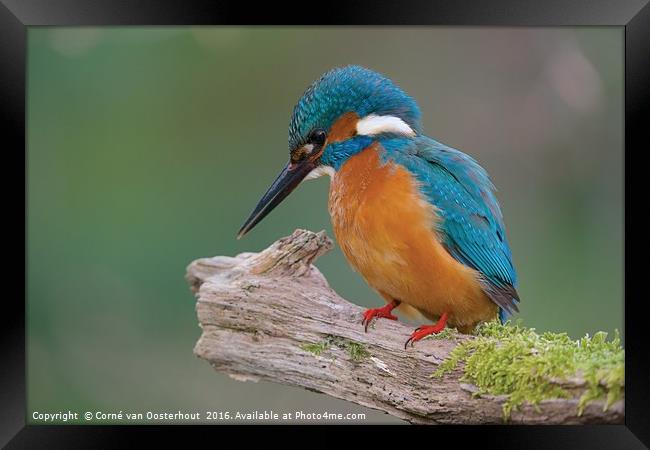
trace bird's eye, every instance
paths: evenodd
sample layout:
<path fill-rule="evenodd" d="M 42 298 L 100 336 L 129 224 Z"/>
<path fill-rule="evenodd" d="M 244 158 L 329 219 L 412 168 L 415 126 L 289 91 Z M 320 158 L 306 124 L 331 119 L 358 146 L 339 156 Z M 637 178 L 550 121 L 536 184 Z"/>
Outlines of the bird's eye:
<path fill-rule="evenodd" d="M 326 133 L 324 130 L 320 129 L 316 129 L 311 131 L 308 138 L 309 142 L 317 146 L 321 146 L 325 143 L 326 137 Z"/>

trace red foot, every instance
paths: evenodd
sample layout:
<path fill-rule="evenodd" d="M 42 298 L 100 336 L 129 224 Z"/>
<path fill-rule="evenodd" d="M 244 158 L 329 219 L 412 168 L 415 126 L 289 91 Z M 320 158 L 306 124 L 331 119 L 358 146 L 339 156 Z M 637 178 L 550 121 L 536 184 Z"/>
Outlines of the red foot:
<path fill-rule="evenodd" d="M 413 346 L 415 342 L 420 340 L 426 336 L 433 334 L 438 334 L 445 328 L 448 315 L 447 313 L 443 313 L 439 320 L 433 325 L 426 325 L 419 327 L 412 333 L 410 337 L 406 342 L 404 348 L 406 349 L 409 343 Z"/>
<path fill-rule="evenodd" d="M 371 322 L 374 318 L 386 318 L 392 320 L 398 320 L 398 318 L 390 313 L 392 310 L 399 305 L 399 302 L 395 301 L 389 303 L 383 307 L 379 308 L 374 308 L 366 310 L 363 315 L 362 325 L 365 325 L 365 332 L 367 332 L 368 327 Z"/>

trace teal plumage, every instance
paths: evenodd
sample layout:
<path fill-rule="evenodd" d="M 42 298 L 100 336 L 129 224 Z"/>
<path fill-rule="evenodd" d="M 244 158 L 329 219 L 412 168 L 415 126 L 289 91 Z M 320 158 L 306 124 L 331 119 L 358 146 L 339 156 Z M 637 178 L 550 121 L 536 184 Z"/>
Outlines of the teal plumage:
<path fill-rule="evenodd" d="M 414 99 L 407 95 L 389 79 L 364 67 L 356 66 L 347 66 L 333 69 L 324 74 L 308 88 L 294 108 L 289 127 L 289 148 L 294 149 L 305 143 L 309 132 L 315 128 L 328 129 L 335 120 L 348 111 L 355 111 L 361 118 L 369 114 L 398 116 L 417 132 L 421 132 L 420 110 Z"/>
<path fill-rule="evenodd" d="M 385 152 L 384 158 L 394 161 L 408 169 L 419 181 L 421 191 L 435 207 L 443 220 L 438 223 L 438 231 L 444 239 L 444 245 L 455 259 L 479 271 L 483 276 L 486 293 L 501 309 L 501 319 L 518 310 L 517 303 L 519 299 L 515 289 L 517 282 L 516 272 L 512 263 L 512 256 L 505 232 L 502 213 L 494 193 L 494 187 L 485 170 L 470 156 L 425 136 L 413 138 L 391 138 L 380 140 Z"/>

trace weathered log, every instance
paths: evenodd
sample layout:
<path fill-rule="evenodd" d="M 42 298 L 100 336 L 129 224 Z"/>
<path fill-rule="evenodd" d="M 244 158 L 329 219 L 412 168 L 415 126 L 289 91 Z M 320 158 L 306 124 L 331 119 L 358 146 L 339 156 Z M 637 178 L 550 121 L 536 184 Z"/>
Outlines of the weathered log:
<path fill-rule="evenodd" d="M 429 377 L 459 342 L 474 337 L 454 333 L 448 338 L 426 339 L 405 350 L 404 343 L 413 329 L 395 321 L 379 319 L 366 333 L 361 325 L 362 308 L 347 301 L 336 294 L 313 263 L 316 258 L 330 249 L 333 244 L 325 233 L 296 230 L 292 235 L 279 240 L 260 253 L 243 253 L 233 257 L 220 256 L 196 260 L 188 266 L 186 277 L 197 298 L 196 310 L 202 333 L 193 353 L 209 362 L 215 369 L 241 381 L 265 380 L 308 389 L 379 410 L 413 423 L 444 424 L 478 424 L 503 423 L 503 397 L 471 395 L 477 388 L 461 382 L 462 366 L 442 378 Z M 545 424 L 624 423 L 624 401 L 620 400 L 604 411 L 602 400 L 591 402 L 580 416 L 576 414 L 578 399 L 543 400 L 538 406 L 523 405 L 510 416 L 510 423 Z"/>

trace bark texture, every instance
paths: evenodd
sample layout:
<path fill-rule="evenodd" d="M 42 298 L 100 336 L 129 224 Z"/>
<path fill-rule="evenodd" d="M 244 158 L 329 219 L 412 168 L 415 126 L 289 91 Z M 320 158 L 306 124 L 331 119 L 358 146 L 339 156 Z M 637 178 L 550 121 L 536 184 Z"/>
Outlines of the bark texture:
<path fill-rule="evenodd" d="M 279 240 L 260 253 L 243 253 L 233 257 L 220 256 L 195 260 L 188 266 L 186 277 L 197 298 L 196 309 L 202 334 L 195 346 L 194 353 L 211 364 L 214 369 L 242 381 L 265 380 L 308 389 L 379 410 L 413 423 L 434 424 L 503 424 L 502 405 L 505 398 L 472 395 L 476 387 L 460 382 L 462 366 L 440 379 L 429 377 L 459 341 L 473 337 L 455 334 L 449 339 L 426 339 L 404 351 L 404 343 L 414 329 L 398 322 L 379 318 L 366 334 L 361 324 L 363 309 L 338 296 L 313 264 L 314 260 L 332 247 L 332 243 L 325 233 L 296 230 L 292 235 Z M 576 398 L 543 401 L 537 409 L 527 404 L 511 414 L 510 423 L 545 424 L 624 423 L 624 401 L 619 401 L 603 412 L 603 402 L 590 403 L 579 418 L 576 413 L 580 382 L 576 380 Z"/>

